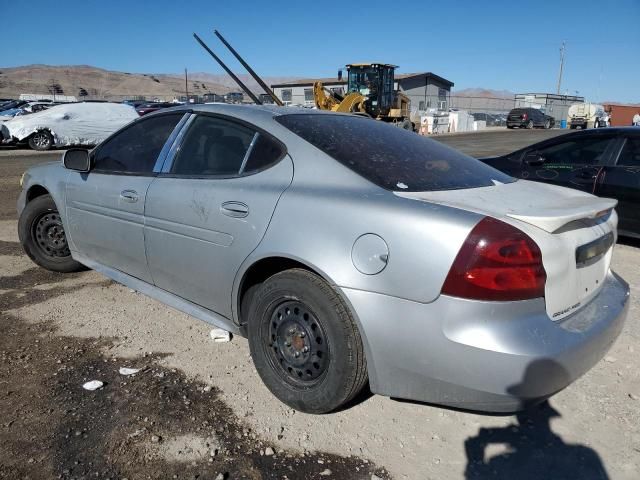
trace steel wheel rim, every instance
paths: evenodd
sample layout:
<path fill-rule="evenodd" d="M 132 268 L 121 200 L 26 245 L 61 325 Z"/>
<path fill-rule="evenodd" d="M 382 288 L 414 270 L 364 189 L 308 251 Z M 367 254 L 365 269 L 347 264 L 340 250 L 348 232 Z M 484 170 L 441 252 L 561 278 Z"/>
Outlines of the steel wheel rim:
<path fill-rule="evenodd" d="M 58 258 L 70 256 L 70 251 L 67 243 L 63 225 L 59 213 L 55 211 L 51 211 L 40 215 L 34 220 L 31 232 L 33 241 L 40 251 L 46 256 L 52 258 Z"/>
<path fill-rule="evenodd" d="M 272 368 L 288 384 L 297 387 L 310 387 L 322 381 L 328 369 L 330 355 L 328 339 L 325 328 L 308 306 L 299 300 L 288 300 L 275 304 L 269 311 L 269 323 L 264 325 L 263 345 Z"/>
<path fill-rule="evenodd" d="M 39 132 L 34 135 L 33 140 L 34 138 L 34 144 L 39 147 L 45 147 L 49 145 L 49 138 L 47 134 L 42 132 Z"/>

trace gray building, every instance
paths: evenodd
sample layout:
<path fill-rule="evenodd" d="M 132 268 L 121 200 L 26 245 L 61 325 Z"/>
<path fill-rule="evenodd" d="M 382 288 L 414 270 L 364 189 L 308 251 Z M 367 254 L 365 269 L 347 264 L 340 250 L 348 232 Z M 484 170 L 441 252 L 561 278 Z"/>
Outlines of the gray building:
<path fill-rule="evenodd" d="M 395 89 L 401 91 L 410 98 L 412 110 L 425 110 L 431 108 L 442 110 L 448 110 L 450 91 L 454 83 L 431 72 L 395 74 Z M 340 94 L 345 94 L 347 87 L 346 74 L 342 81 L 335 77 L 331 78 L 306 79 L 271 85 L 276 95 L 287 105 L 299 105 L 314 106 L 313 87 L 314 81 L 322 81 L 325 87 Z"/>
<path fill-rule="evenodd" d="M 574 104 L 579 103 L 584 103 L 584 97 L 578 96 L 563 95 L 544 93 L 524 93 L 515 95 L 515 104 L 514 108 L 539 108 L 547 114 L 554 117 L 558 126 L 562 120 L 567 120 L 569 107 Z"/>

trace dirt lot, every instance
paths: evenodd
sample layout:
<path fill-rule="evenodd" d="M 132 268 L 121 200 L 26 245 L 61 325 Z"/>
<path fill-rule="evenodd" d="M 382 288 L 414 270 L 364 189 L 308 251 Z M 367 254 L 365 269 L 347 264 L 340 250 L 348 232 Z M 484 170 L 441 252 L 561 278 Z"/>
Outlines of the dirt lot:
<path fill-rule="evenodd" d="M 640 479 L 640 268 L 640 242 L 618 244 L 612 266 L 632 285 L 632 304 L 625 330 L 605 359 L 580 380 L 531 413 L 515 416 L 485 416 L 402 402 L 364 394 L 354 406 L 324 417 L 302 414 L 285 407 L 269 394 L 253 369 L 246 340 L 235 337 L 231 343 L 212 343 L 207 325 L 108 280 L 92 271 L 63 276 L 39 269 L 23 255 L 17 240 L 15 210 L 19 175 L 28 166 L 60 155 L 6 150 L 0 152 L 0 478 L 234 478 L 343 479 L 401 478 L 416 479 L 469 478 L 593 478 Z M 474 155 L 502 154 L 556 132 L 505 132 L 448 136 L 439 138 Z M 106 385 L 93 393 L 82 389 L 82 383 L 96 378 Z M 143 369 L 130 378 L 118 374 L 120 366 Z"/>

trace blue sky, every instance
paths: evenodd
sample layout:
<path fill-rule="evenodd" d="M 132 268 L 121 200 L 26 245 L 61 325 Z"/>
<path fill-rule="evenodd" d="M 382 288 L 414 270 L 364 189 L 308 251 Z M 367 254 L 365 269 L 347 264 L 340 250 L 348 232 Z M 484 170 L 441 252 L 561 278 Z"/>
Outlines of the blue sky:
<path fill-rule="evenodd" d="M 518 92 L 533 91 L 555 92 L 559 63 L 559 49 L 563 40 L 567 43 L 562 91 L 587 96 L 591 101 L 608 100 L 640 103 L 640 0 L 579 1 L 404 1 L 331 2 L 239 1 L 154 1 L 86 0 L 80 1 L 0 0 L 3 45 L 0 49 L 0 68 L 37 63 L 57 65 L 87 64 L 112 70 L 147 73 L 176 73 L 184 70 L 223 73 L 191 36 L 196 32 L 237 71 L 242 71 L 211 33 L 216 27 L 262 76 L 332 76 L 344 63 L 373 60 L 399 64 L 399 72 L 431 71 L 455 82 L 455 89 L 481 87 Z"/>

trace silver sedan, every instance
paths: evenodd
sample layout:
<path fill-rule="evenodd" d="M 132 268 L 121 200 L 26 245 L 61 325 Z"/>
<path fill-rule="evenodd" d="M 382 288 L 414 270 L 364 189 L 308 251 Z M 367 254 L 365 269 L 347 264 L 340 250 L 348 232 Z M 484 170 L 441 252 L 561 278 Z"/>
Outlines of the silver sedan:
<path fill-rule="evenodd" d="M 577 191 L 515 179 L 443 145 L 379 121 L 347 115 L 283 108 L 206 105 L 163 110 L 132 122 L 92 150 L 67 150 L 62 162 L 34 167 L 25 173 L 19 203 L 19 236 L 26 252 L 39 266 L 64 273 L 86 266 L 162 302 L 212 324 L 248 338 L 252 357 L 263 382 L 280 400 L 296 409 L 313 413 L 331 412 L 352 399 L 368 382 L 372 393 L 482 411 L 515 411 L 561 391 L 600 360 L 621 331 L 629 303 L 629 286 L 609 269 L 617 227 L 616 202 Z"/>

